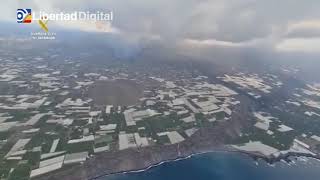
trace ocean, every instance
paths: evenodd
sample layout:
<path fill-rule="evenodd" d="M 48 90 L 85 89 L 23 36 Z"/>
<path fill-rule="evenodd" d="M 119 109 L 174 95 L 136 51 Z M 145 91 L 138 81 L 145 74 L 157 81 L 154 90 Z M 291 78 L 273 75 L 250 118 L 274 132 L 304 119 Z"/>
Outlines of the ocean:
<path fill-rule="evenodd" d="M 262 160 L 255 161 L 247 155 L 239 153 L 219 152 L 212 152 L 214 153 L 209 153 L 192 156 L 191 158 L 163 163 L 161 165 L 153 167 L 145 171 L 124 173 L 120 174 L 110 175 L 99 178 L 99 180 L 320 180 L 320 161 L 315 159 L 303 157 L 294 157 L 290 159 L 294 160 L 290 163 L 281 161 L 271 165 Z"/>

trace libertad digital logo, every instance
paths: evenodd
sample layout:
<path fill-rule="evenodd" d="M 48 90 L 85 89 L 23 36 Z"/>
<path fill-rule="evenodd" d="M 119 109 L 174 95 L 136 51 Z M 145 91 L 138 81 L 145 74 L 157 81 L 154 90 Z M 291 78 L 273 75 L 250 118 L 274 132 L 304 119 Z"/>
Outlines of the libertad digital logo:
<path fill-rule="evenodd" d="M 31 23 L 32 21 L 32 16 L 31 9 L 17 9 L 17 22 L 20 23 Z"/>
<path fill-rule="evenodd" d="M 33 11 L 31 14 L 31 9 L 17 9 L 17 22 L 20 23 L 24 23 L 39 22 L 37 23 L 43 31 L 39 32 L 33 32 L 31 33 L 32 37 L 32 39 L 55 39 L 56 33 L 52 32 L 49 32 L 48 25 L 48 21 L 53 22 L 57 24 L 61 24 L 61 23 L 57 21 L 66 21 L 70 22 L 71 21 L 94 22 L 95 24 L 108 21 L 110 22 L 113 21 L 113 12 L 111 11 L 106 12 L 96 11 L 95 12 L 85 11 L 61 12 L 63 11 L 57 12 L 53 12 L 37 11 Z"/>

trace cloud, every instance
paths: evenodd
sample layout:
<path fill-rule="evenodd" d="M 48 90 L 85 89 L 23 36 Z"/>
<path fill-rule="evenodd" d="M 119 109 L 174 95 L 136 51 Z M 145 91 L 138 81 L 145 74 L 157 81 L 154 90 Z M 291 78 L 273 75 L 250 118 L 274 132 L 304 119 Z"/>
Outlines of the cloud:
<path fill-rule="evenodd" d="M 215 46 L 232 47 L 239 47 L 247 45 L 245 43 L 241 43 L 226 41 L 221 41 L 213 39 L 202 40 L 190 39 L 186 39 L 182 42 L 188 45 L 195 46 Z"/>
<path fill-rule="evenodd" d="M 112 33 L 117 34 L 122 33 L 118 29 L 112 26 L 110 22 L 102 22 L 100 21 L 96 22 L 87 20 L 83 20 L 81 21 L 72 21 L 68 22 L 62 21 L 50 22 L 50 24 L 53 23 L 53 24 L 66 29 L 73 30 L 79 30 L 87 32 L 97 32 Z"/>
<path fill-rule="evenodd" d="M 294 51 L 295 52 L 303 52 L 316 53 L 320 53 L 320 38 L 314 38 L 310 39 L 304 38 L 294 38 L 290 39 L 285 39 L 275 46 L 278 51 L 283 51 L 290 52 Z"/>
<path fill-rule="evenodd" d="M 318 20 L 309 20 L 293 23 L 292 23 L 288 25 L 287 36 L 291 38 L 307 38 L 320 37 L 320 19 Z"/>
<path fill-rule="evenodd" d="M 309 53 L 320 52 L 318 44 L 320 36 L 320 0 L 310 0 L 307 2 L 299 0 L 270 0 L 266 1 L 256 0 L 159 0 L 152 1 L 148 0 L 127 1 L 111 0 L 94 0 L 90 1 L 84 0 L 30 0 L 26 1 L 14 0 L 4 0 L 0 21 L 12 22 L 15 23 L 15 10 L 18 8 L 31 8 L 35 11 L 41 10 L 48 11 L 105 11 L 113 10 L 114 14 L 114 21 L 111 23 L 96 24 L 95 22 L 74 22 L 70 23 L 60 22 L 56 22 L 57 28 L 89 32 L 96 32 L 110 34 L 121 37 L 124 41 L 123 48 L 138 47 L 144 47 L 143 43 L 148 43 L 155 40 L 160 41 L 171 46 L 206 48 L 216 48 L 220 47 L 234 49 L 252 48 L 252 51 L 259 49 L 259 51 L 269 51 L 272 49 L 277 52 L 300 52 Z M 127 40 L 128 46 L 124 45 Z"/>

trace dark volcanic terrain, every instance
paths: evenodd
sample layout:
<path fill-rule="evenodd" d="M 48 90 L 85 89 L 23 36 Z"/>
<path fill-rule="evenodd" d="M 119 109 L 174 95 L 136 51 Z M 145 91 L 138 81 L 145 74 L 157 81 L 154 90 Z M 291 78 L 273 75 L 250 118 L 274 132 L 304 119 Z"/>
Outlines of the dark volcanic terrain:
<path fill-rule="evenodd" d="M 94 100 L 95 104 L 102 105 L 107 105 L 107 104 L 119 106 L 123 106 L 132 105 L 137 103 L 140 97 L 142 97 L 142 90 L 141 86 L 133 81 L 127 80 L 116 80 L 114 81 L 99 81 L 93 84 L 89 89 L 89 97 L 90 97 Z"/>

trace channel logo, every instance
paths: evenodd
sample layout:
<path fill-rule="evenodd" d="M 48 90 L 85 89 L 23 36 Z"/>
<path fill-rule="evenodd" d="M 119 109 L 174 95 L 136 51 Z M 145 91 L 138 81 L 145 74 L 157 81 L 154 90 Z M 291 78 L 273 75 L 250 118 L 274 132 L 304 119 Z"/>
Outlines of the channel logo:
<path fill-rule="evenodd" d="M 17 9 L 17 22 L 20 23 L 30 23 L 32 22 L 32 18 L 31 9 Z"/>

